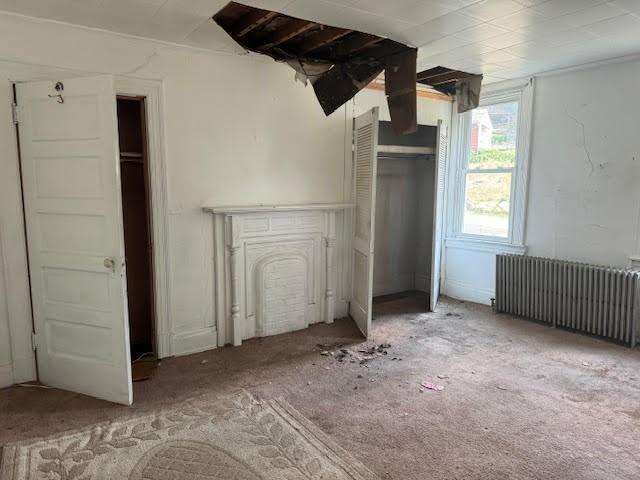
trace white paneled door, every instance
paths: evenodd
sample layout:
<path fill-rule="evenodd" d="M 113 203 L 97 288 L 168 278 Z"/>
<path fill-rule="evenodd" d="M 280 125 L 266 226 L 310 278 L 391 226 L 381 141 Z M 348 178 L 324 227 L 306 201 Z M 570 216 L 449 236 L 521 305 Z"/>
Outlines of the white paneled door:
<path fill-rule="evenodd" d="M 120 184 L 119 174 L 116 99 L 112 76 L 16 84 L 24 197 L 39 379 L 44 384 L 123 404 L 132 404 L 132 390 Z"/>
<path fill-rule="evenodd" d="M 443 221 L 445 190 L 445 179 L 448 145 L 448 141 L 447 128 L 440 119 L 438 125 L 436 156 L 435 190 L 433 226 L 432 263 L 431 281 L 430 304 L 431 310 L 435 311 L 439 299 L 441 274 L 441 265 L 443 234 Z"/>
<path fill-rule="evenodd" d="M 353 251 L 353 265 L 352 298 L 350 304 L 350 314 L 366 338 L 371 330 L 372 310 L 375 216 L 377 164 L 378 124 L 378 106 L 373 109 L 356 118 L 354 125 L 354 153 L 355 167 L 354 171 L 355 195 L 355 211 Z"/>

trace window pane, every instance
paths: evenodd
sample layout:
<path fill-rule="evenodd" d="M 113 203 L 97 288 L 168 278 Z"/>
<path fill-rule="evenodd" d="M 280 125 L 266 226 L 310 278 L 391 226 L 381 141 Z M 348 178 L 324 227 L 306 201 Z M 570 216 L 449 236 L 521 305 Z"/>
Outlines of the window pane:
<path fill-rule="evenodd" d="M 468 173 L 466 177 L 466 193 L 463 229 L 463 233 L 503 237 L 508 237 L 511 186 L 512 172 L 506 173 Z"/>
<path fill-rule="evenodd" d="M 469 169 L 481 169 L 512 168 L 515 162 L 518 110 L 518 101 L 495 104 L 477 108 L 472 111 L 472 119 L 470 137 Z"/>

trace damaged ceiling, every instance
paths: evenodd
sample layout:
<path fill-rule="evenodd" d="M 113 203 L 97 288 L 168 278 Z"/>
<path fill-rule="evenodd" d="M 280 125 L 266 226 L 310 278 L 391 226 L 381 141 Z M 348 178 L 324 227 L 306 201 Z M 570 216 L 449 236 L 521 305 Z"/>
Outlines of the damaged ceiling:
<path fill-rule="evenodd" d="M 297 77 L 312 84 L 319 102 L 327 116 L 345 103 L 385 70 L 385 89 L 394 130 L 399 134 L 415 132 L 417 127 L 416 112 L 416 67 L 417 49 L 389 39 L 357 31 L 330 26 L 232 2 L 212 17 L 235 41 L 248 50 L 267 55 L 279 61 L 288 63 L 297 73 Z"/>
<path fill-rule="evenodd" d="M 442 67 L 436 67 L 416 74 L 417 49 L 390 39 L 350 29 L 335 27 L 237 3 L 231 2 L 213 16 L 213 20 L 221 27 L 240 45 L 248 50 L 267 55 L 280 62 L 285 62 L 296 71 L 296 78 L 312 84 L 317 98 L 326 115 L 331 114 L 354 96 L 384 71 L 386 94 L 393 128 L 397 134 L 410 134 L 417 130 L 416 82 L 428 85 L 443 93 L 456 96 L 459 112 L 464 112 L 478 105 L 482 76 Z"/>

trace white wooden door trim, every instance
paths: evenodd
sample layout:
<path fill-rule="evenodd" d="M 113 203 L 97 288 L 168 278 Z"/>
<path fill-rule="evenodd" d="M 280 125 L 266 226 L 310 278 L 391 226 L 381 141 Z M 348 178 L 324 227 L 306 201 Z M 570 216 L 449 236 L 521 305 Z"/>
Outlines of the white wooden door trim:
<path fill-rule="evenodd" d="M 160 81 L 145 80 L 119 76 L 115 80 L 116 95 L 146 97 L 147 140 L 148 148 L 151 195 L 151 228 L 153 247 L 153 270 L 154 280 L 155 322 L 156 351 L 159 358 L 168 357 L 174 355 L 172 327 L 170 311 L 170 277 L 167 172 L 165 150 L 165 130 L 162 98 L 162 85 Z"/>

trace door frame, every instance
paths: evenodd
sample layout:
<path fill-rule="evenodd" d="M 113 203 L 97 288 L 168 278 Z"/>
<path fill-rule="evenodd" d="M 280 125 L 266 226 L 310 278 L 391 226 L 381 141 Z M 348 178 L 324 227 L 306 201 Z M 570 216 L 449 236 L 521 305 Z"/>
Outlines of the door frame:
<path fill-rule="evenodd" d="M 149 181 L 151 213 L 150 217 L 152 245 L 153 267 L 155 348 L 159 358 L 173 356 L 173 350 L 170 320 L 169 275 L 169 241 L 167 180 L 164 140 L 164 121 L 162 99 L 162 83 L 157 81 L 143 80 L 120 76 L 115 76 L 116 96 L 144 98 L 146 111 L 147 145 L 149 164 Z"/>
<path fill-rule="evenodd" d="M 173 341 L 170 311 L 170 274 L 169 249 L 168 197 L 163 96 L 163 86 L 161 81 L 140 79 L 123 76 L 114 75 L 114 83 L 117 96 L 145 97 L 147 142 L 149 165 L 149 185 L 151 196 L 151 234 L 153 245 L 154 308 L 155 312 L 154 331 L 156 352 L 159 358 L 173 356 Z M 10 343 L 13 360 L 13 384 L 37 380 L 36 359 L 28 332 L 33 332 L 33 315 L 29 303 L 28 313 L 23 301 L 13 302 L 7 297 L 7 304 L 9 317 Z M 21 253 L 25 258 L 25 272 L 16 272 L 27 276 L 29 266 L 26 260 L 28 249 L 25 235 L 22 234 Z M 14 160 L 18 169 L 20 164 L 17 128 L 13 128 L 15 132 Z M 13 84 L 35 80 L 31 78 L 9 81 L 11 95 L 8 99 L 13 104 Z M 53 79 L 60 76 L 60 72 L 51 72 L 50 74 L 37 76 L 37 80 Z M 5 270 L 5 285 L 12 280 L 5 261 L 0 261 Z M 24 203 L 21 195 L 19 199 L 21 221 L 24 214 Z M 20 370 L 16 371 L 16 358 L 21 361 Z M 22 178 L 18 177 L 20 193 L 22 188 Z M 86 72 L 77 74 L 78 77 L 88 76 Z M 7 257 L 7 252 L 4 248 L 0 253 Z M 28 290 L 28 301 L 31 302 L 31 291 Z M 18 245 L 11 245 L 11 250 L 15 250 Z M 31 365 L 27 365 L 25 361 L 30 361 Z M 114 109 L 116 100 L 114 95 Z"/>

